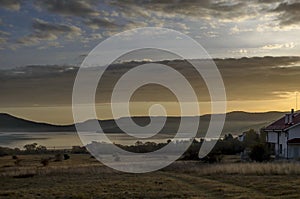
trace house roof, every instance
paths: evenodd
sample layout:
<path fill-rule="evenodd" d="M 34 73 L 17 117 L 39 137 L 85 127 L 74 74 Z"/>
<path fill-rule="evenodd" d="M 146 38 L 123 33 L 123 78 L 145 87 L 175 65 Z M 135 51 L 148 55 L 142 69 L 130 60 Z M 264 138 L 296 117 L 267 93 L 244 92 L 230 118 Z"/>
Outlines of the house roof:
<path fill-rule="evenodd" d="M 300 115 L 299 113 L 295 113 L 294 115 L 293 113 L 293 122 L 288 124 L 285 123 L 285 117 L 287 116 L 284 116 L 278 120 L 274 122 L 265 128 L 265 130 L 284 130 L 286 129 L 294 126 L 300 124 Z"/>
<path fill-rule="evenodd" d="M 295 138 L 287 141 L 289 142 L 287 143 L 292 144 L 300 144 L 300 138 Z"/>

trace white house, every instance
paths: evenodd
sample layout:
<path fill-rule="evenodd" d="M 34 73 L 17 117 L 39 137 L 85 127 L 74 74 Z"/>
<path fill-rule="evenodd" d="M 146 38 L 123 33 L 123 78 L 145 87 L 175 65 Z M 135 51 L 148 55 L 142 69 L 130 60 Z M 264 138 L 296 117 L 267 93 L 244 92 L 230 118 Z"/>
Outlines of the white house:
<path fill-rule="evenodd" d="M 245 140 L 246 132 L 241 133 L 243 134 L 238 135 L 238 139 L 241 143 L 242 142 Z"/>
<path fill-rule="evenodd" d="M 287 114 L 286 115 L 265 128 L 264 130 L 267 134 L 267 136 L 266 140 L 269 144 L 270 148 L 274 151 L 274 155 L 278 157 L 291 159 L 300 158 L 300 114 L 298 113 L 294 113 L 294 110 L 292 109 L 291 113 Z"/>

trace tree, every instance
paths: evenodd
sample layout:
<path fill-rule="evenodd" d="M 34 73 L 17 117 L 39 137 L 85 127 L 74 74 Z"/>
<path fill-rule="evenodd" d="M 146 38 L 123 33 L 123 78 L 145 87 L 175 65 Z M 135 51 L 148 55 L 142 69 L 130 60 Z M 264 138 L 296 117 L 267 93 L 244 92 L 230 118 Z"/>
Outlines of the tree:
<path fill-rule="evenodd" d="M 31 152 L 36 150 L 37 143 L 32 143 L 34 144 L 26 144 L 24 147 L 27 152 Z"/>
<path fill-rule="evenodd" d="M 138 140 L 137 142 L 136 140 L 135 146 L 139 146 L 143 145 L 143 142 Z"/>
<path fill-rule="evenodd" d="M 260 138 L 259 138 L 261 143 L 265 143 L 267 140 L 266 141 L 267 135 L 267 133 L 262 129 L 264 129 L 263 127 L 260 131 Z"/>
<path fill-rule="evenodd" d="M 265 145 L 261 144 L 258 144 L 254 146 L 253 147 L 249 155 L 250 158 L 255 161 L 260 162 L 266 161 L 270 159 L 270 154 Z"/>
<path fill-rule="evenodd" d="M 39 152 L 46 152 L 47 150 L 48 149 L 44 146 L 40 145 L 37 147 L 36 146 L 36 151 Z"/>
<path fill-rule="evenodd" d="M 230 141 L 234 139 L 232 135 L 233 134 L 227 134 L 229 135 L 225 134 L 224 139 L 225 140 L 226 140 Z"/>
<path fill-rule="evenodd" d="M 260 142 L 259 135 L 254 129 L 250 129 L 249 131 L 245 132 L 245 137 L 244 141 L 245 147 L 249 147 L 251 148 L 256 145 Z"/>

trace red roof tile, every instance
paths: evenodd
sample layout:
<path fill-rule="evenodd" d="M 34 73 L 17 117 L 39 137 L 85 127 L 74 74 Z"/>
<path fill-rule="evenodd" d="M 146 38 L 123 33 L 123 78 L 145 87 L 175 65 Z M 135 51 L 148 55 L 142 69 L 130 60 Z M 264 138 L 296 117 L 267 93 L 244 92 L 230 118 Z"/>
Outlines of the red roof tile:
<path fill-rule="evenodd" d="M 290 127 L 300 123 L 300 115 L 299 113 L 295 113 L 293 116 L 293 122 L 290 124 L 285 124 L 285 116 L 284 116 L 278 120 L 274 122 L 265 128 L 265 130 L 283 130 Z"/>

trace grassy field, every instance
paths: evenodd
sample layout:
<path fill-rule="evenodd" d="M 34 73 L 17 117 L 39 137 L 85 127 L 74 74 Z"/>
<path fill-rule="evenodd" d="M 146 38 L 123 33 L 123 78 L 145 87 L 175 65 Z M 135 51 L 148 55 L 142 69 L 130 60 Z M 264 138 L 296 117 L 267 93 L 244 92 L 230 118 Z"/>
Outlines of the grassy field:
<path fill-rule="evenodd" d="M 47 157 L 47 155 L 29 155 L 17 157 L 21 160 L 20 165 L 15 165 L 14 161 L 11 156 L 8 156 L 0 158 L 0 198 L 300 198 L 300 165 L 296 163 L 237 163 L 233 161 L 220 164 L 214 164 L 210 165 L 196 162 L 187 162 L 179 161 L 160 171 L 144 174 L 130 174 L 118 172 L 108 168 L 102 165 L 96 160 L 87 155 L 71 155 L 71 159 L 60 162 L 52 162 L 46 167 L 41 166 L 40 161 L 41 157 Z"/>

